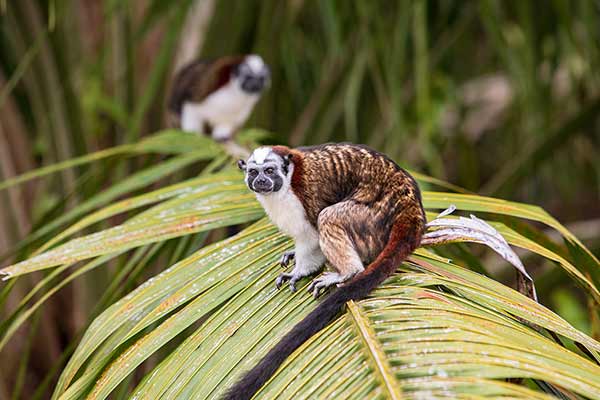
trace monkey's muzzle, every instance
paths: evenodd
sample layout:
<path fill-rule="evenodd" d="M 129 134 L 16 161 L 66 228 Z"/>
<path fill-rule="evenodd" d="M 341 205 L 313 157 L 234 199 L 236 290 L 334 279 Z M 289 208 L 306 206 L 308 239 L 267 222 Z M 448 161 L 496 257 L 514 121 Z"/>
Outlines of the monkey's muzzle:
<path fill-rule="evenodd" d="M 266 77 L 262 76 L 253 76 L 249 77 L 246 77 L 243 81 L 241 85 L 243 90 L 250 93 L 258 93 L 262 91 L 265 86 L 266 82 Z"/>
<path fill-rule="evenodd" d="M 274 186 L 273 182 L 268 179 L 264 178 L 256 178 L 252 183 L 252 188 L 255 192 L 262 193 L 267 193 L 272 191 Z"/>

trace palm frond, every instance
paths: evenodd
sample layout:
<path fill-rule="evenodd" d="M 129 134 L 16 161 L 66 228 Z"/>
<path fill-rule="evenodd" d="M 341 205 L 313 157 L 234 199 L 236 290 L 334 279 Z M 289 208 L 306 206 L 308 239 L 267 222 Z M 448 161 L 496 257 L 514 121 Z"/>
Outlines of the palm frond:
<path fill-rule="evenodd" d="M 297 351 L 260 392 L 261 398 L 310 398 L 328 396 L 355 398 L 421 398 L 446 393 L 453 397 L 510 396 L 518 398 L 549 398 L 544 394 L 502 379 L 523 378 L 546 382 L 565 391 L 592 398 L 600 397 L 600 384 L 597 379 L 600 345 L 546 308 L 510 288 L 434 254 L 431 250 L 421 249 L 391 279 L 364 301 L 349 304 L 346 312 Z M 233 237 L 205 247 L 154 277 L 103 311 L 87 329 L 55 386 L 54 399 L 106 398 L 141 364 L 176 338 L 184 340 L 137 386 L 132 398 L 210 398 L 220 395 L 241 373 L 259 360 L 273 344 L 314 307 L 316 303 L 303 289 L 294 294 L 274 288 L 280 254 L 291 247 L 291 243 L 263 218 Z M 92 258 L 31 307 L 25 307 L 32 294 L 22 304 L 22 312 L 13 316 L 12 323 L 4 329 L 3 343 L 52 294 L 69 281 L 131 249 L 171 238 L 262 218 L 263 211 L 244 187 L 240 174 L 226 169 L 121 201 L 90 214 L 43 247 L 48 250 L 2 271 L 10 277 L 58 266 L 47 279 L 55 278 L 73 263 Z M 442 209 L 453 203 L 459 210 L 540 221 L 560 232 L 579 252 L 587 252 L 584 246 L 541 208 L 472 195 L 431 192 L 423 192 L 424 204 L 429 209 Z M 497 220 L 489 223 L 510 242 L 556 262 L 575 278 L 590 297 L 599 299 L 596 283 L 588 278 L 568 253 L 536 242 Z M 118 226 L 55 245 L 85 228 L 114 215 L 150 206 Z M 585 347 L 591 359 L 563 347 L 544 332 L 551 332 Z"/>

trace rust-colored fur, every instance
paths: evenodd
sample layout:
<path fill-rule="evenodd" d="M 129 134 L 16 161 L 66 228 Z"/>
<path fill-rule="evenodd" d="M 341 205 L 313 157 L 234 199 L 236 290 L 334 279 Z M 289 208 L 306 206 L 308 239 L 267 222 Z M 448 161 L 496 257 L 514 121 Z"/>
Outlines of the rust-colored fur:
<path fill-rule="evenodd" d="M 329 144 L 320 146 L 291 149 L 284 146 L 276 146 L 272 149 L 281 156 L 291 154 L 294 165 L 294 172 L 292 178 L 292 189 L 303 204 L 308 218 L 312 225 L 321 231 L 322 225 L 340 225 L 348 235 L 363 262 L 370 263 L 380 254 L 388 241 L 393 223 L 400 214 L 410 219 L 410 223 L 423 229 L 425 224 L 425 217 L 417 184 L 411 176 L 386 156 L 366 147 L 349 144 Z M 327 218 L 319 217 L 324 210 Z"/>
<path fill-rule="evenodd" d="M 178 116 L 181 114 L 184 102 L 188 101 L 199 103 L 210 94 L 215 91 L 228 82 L 233 67 L 241 62 L 245 56 L 237 55 L 235 56 L 222 57 L 216 60 L 196 60 L 185 66 L 176 74 L 170 96 L 168 107 L 171 112 Z"/>

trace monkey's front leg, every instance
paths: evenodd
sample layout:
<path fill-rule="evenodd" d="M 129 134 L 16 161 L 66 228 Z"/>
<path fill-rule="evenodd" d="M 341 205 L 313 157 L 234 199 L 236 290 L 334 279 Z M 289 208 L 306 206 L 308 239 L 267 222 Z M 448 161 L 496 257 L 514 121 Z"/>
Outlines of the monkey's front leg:
<path fill-rule="evenodd" d="M 298 243 L 297 241 L 295 251 L 284 253 L 281 262 L 282 266 L 287 266 L 291 258 L 295 258 L 295 265 L 293 269 L 290 273 L 281 273 L 275 281 L 277 288 L 280 288 L 284 282 L 289 281 L 289 285 L 292 292 L 296 290 L 295 284 L 304 277 L 309 276 L 321 269 L 325 261 L 325 257 L 318 246 L 318 244 L 307 245 L 306 243 Z"/>

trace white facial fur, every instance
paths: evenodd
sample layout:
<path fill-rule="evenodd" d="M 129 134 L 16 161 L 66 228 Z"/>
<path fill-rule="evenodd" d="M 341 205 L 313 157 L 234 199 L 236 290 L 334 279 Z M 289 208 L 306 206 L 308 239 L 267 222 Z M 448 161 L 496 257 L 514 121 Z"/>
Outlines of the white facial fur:
<path fill-rule="evenodd" d="M 249 55 L 245 57 L 245 62 L 250 68 L 253 72 L 258 74 L 259 73 L 265 68 L 265 64 L 263 60 L 259 55 L 256 55 L 252 54 L 254 55 Z"/>
<path fill-rule="evenodd" d="M 266 158 L 272 153 L 272 149 L 269 147 L 260 147 L 255 150 L 251 156 L 249 162 L 252 160 L 257 164 L 264 164 Z M 273 155 L 275 159 L 277 157 L 274 153 Z"/>
<path fill-rule="evenodd" d="M 255 192 L 261 192 L 262 195 L 267 195 L 271 192 L 277 192 L 285 186 L 290 186 L 291 175 L 285 173 L 289 172 L 285 162 L 280 156 L 273 152 L 271 147 L 259 147 L 252 153 L 247 162 L 245 181 L 248 187 Z"/>

